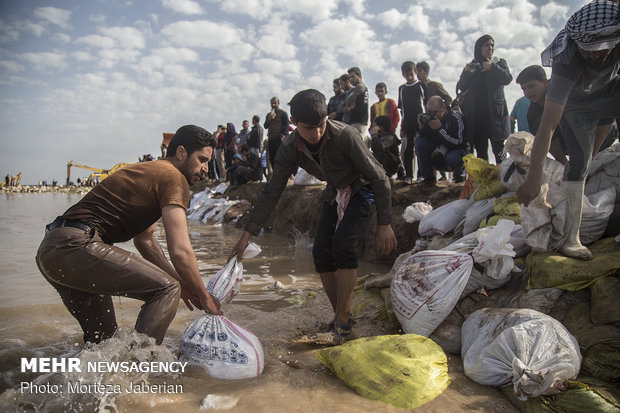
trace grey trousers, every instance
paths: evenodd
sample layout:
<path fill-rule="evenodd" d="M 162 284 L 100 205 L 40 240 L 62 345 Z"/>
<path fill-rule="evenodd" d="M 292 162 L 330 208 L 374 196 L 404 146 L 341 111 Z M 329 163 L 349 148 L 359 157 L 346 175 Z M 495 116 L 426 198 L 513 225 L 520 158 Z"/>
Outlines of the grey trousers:
<path fill-rule="evenodd" d="M 589 170 L 595 138 L 596 127 L 611 124 L 615 118 L 620 117 L 620 78 L 616 78 L 606 85 L 604 89 L 586 98 L 578 100 L 568 100 L 560 124 L 569 157 L 564 174 L 564 179 L 570 181 L 584 181 Z"/>
<path fill-rule="evenodd" d="M 126 296 L 144 301 L 135 325 L 136 331 L 155 337 L 157 344 L 161 343 L 168 327 L 175 316 L 180 295 L 180 287 L 178 281 L 161 269 L 137 255 L 105 243 L 94 230 L 89 231 L 68 227 L 60 227 L 47 232 L 37 252 L 36 260 L 41 272 L 47 280 L 58 292 L 66 307 L 79 323 L 84 333 L 84 341 L 97 343 L 112 336 L 117 329 L 117 325 L 111 296 Z"/>

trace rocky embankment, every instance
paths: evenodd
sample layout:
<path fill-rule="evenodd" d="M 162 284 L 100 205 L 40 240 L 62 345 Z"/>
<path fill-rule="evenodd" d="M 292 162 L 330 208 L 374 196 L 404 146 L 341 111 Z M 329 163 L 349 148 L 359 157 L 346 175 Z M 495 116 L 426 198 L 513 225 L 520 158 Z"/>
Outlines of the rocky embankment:
<path fill-rule="evenodd" d="M 0 189 L 0 193 L 46 193 L 50 192 L 67 193 L 75 193 L 84 194 L 90 191 L 93 187 L 85 186 L 57 186 L 27 185 L 19 185 L 15 186 L 2 186 Z"/>

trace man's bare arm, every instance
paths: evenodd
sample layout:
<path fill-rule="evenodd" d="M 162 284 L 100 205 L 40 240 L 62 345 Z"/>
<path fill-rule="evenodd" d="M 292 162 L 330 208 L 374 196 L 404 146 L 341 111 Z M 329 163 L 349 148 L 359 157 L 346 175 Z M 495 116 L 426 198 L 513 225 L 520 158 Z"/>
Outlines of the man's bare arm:
<path fill-rule="evenodd" d="M 168 249 L 172 263 L 177 272 L 182 279 L 199 299 L 203 309 L 213 314 L 221 314 L 219 301 L 213 297 L 207 292 L 199 272 L 194 252 L 189 239 L 185 209 L 177 205 L 167 205 L 162 210 L 162 216 L 165 230 Z"/>

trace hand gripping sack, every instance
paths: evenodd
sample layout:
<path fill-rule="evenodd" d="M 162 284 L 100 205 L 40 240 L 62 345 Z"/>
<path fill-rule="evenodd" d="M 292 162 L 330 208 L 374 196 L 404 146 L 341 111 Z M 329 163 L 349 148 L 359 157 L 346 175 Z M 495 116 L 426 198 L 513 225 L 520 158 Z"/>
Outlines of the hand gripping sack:
<path fill-rule="evenodd" d="M 422 251 L 403 260 L 400 266 L 396 271 L 390 287 L 393 308 L 398 319 L 405 332 L 428 337 L 448 315 L 456 304 L 469 278 L 473 265 L 473 258 L 467 254 L 450 251 Z"/>
<path fill-rule="evenodd" d="M 183 353 L 180 359 L 194 365 L 203 366 L 211 377 L 226 379 L 239 379 L 259 376 L 264 368 L 264 353 L 261 343 L 252 332 L 222 316 L 206 314 L 200 317 L 185 330 L 180 339 L 180 348 Z M 208 282 L 207 289 L 213 296 L 224 302 L 230 302 L 239 291 L 243 278 L 243 268 L 242 263 L 233 258 Z M 261 250 L 256 244 L 250 242 L 244 253 L 243 258 L 251 258 L 259 254 Z"/>
<path fill-rule="evenodd" d="M 485 385 L 502 386 L 513 383 L 515 395 L 521 400 L 542 395 L 555 395 L 565 389 L 569 381 L 578 376 L 582 359 L 577 341 L 560 322 L 542 313 L 528 309 L 509 309 L 485 308 L 472 313 L 462 325 L 462 345 L 461 350 L 465 374 L 474 381 Z"/>

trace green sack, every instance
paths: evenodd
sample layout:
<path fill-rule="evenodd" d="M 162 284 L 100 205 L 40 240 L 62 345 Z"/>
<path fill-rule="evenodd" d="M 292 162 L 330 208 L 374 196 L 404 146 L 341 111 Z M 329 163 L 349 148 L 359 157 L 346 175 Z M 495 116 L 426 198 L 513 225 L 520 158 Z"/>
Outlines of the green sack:
<path fill-rule="evenodd" d="M 620 305 L 618 305 L 618 299 L 620 296 L 620 276 L 608 276 L 597 281 L 590 286 L 591 294 L 591 319 L 596 324 L 609 324 L 613 323 L 620 326 Z"/>
<path fill-rule="evenodd" d="M 506 386 L 500 389 L 520 411 L 526 413 L 586 412 L 591 413 L 617 413 L 620 408 L 620 391 L 613 386 L 600 380 L 588 377 L 578 377 L 576 381 L 570 381 L 568 389 L 559 395 L 551 396 L 541 396 L 523 401 L 517 399 L 511 386 Z"/>
<path fill-rule="evenodd" d="M 349 386 L 362 396 L 377 400 L 402 408 L 417 408 L 437 397 L 450 383 L 446 356 L 442 349 L 430 339 L 413 334 L 366 337 L 348 342 L 340 346 L 318 350 L 316 354 L 320 361 Z"/>
<path fill-rule="evenodd" d="M 603 277 L 617 273 L 620 269 L 620 248 L 613 238 L 608 238 L 597 241 L 589 246 L 594 258 L 590 261 L 586 261 L 570 258 L 554 252 L 534 252 L 529 254 L 526 260 L 526 265 L 529 276 L 528 289 L 553 287 L 571 291 L 579 290 L 587 287 Z"/>
<path fill-rule="evenodd" d="M 603 342 L 595 344 L 586 350 L 583 354 L 583 359 L 581 369 L 583 373 L 609 382 L 620 383 L 620 342 Z"/>

